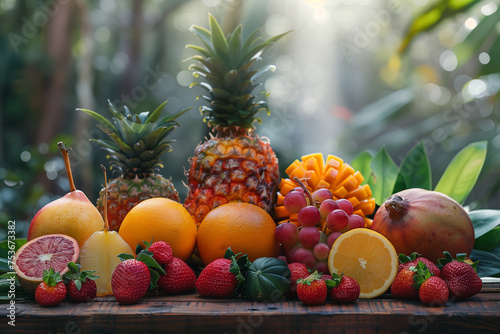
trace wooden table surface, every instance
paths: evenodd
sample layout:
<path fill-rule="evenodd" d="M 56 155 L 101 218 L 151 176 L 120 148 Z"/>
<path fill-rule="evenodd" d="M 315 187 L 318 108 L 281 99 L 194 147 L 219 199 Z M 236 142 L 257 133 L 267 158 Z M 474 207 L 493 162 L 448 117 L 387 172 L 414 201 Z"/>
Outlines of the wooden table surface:
<path fill-rule="evenodd" d="M 16 301 L 15 306 L 15 327 L 8 325 L 9 304 L 2 304 L 0 311 L 0 333 L 239 333 L 440 333 L 500 333 L 500 284 L 486 284 L 480 294 L 462 301 L 449 301 L 445 307 L 428 307 L 417 301 L 404 301 L 393 299 L 390 294 L 385 294 L 378 298 L 370 300 L 359 300 L 352 304 L 342 305 L 330 301 L 321 306 L 308 307 L 303 305 L 298 301 L 288 301 L 273 303 L 259 303 L 236 299 L 215 300 L 202 298 L 195 293 L 181 296 L 147 295 L 137 305 L 121 306 L 112 297 L 98 298 L 93 302 L 79 304 L 66 301 L 54 308 L 43 308 L 34 301 Z"/>

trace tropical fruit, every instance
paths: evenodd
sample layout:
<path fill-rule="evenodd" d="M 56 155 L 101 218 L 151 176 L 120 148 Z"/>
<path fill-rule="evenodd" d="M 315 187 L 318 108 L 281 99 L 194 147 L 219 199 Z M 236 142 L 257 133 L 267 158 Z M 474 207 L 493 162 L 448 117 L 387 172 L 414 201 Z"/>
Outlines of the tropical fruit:
<path fill-rule="evenodd" d="M 338 157 L 333 155 L 328 155 L 325 162 L 322 153 L 312 153 L 314 154 L 305 155 L 290 164 L 285 171 L 289 178 L 280 181 L 275 212 L 275 218 L 281 222 L 290 222 L 299 226 L 298 217 L 297 213 L 291 213 L 285 207 L 284 203 L 286 195 L 300 185 L 299 181 L 306 187 L 309 192 L 313 194 L 323 188 L 329 189 L 333 200 L 347 199 L 352 205 L 353 211 L 348 214 L 354 214 L 362 217 L 366 227 L 371 226 L 372 220 L 366 216 L 372 214 L 375 208 L 375 200 L 372 196 L 371 190 L 368 184 L 362 184 L 364 179 L 360 172 L 355 170 L 348 164 Z M 326 228 L 326 217 L 324 217 L 318 227 L 329 234 L 329 232 Z M 322 195 L 317 195 L 320 199 Z"/>
<path fill-rule="evenodd" d="M 254 123 L 262 121 L 255 115 L 262 111 L 270 112 L 266 102 L 253 93 L 258 84 L 256 80 L 264 73 L 275 68 L 268 65 L 259 69 L 253 68 L 262 51 L 285 35 L 279 35 L 262 42 L 255 37 L 258 31 L 253 32 L 247 39 L 243 39 L 241 26 L 236 27 L 232 33 L 225 36 L 216 20 L 210 15 L 210 30 L 195 25 L 190 29 L 203 42 L 203 46 L 186 45 L 200 54 L 189 58 L 200 63 L 189 66 L 195 77 L 201 78 L 203 82 L 195 83 L 208 91 L 203 97 L 207 102 L 200 110 L 208 125 L 214 132 L 207 140 L 196 147 L 194 156 L 190 158 L 190 168 L 186 173 L 188 180 L 188 192 L 184 205 L 199 225 L 210 210 L 220 205 L 233 201 L 240 201 L 258 205 L 269 213 L 273 210 L 275 196 L 279 180 L 279 171 L 278 160 L 268 140 L 261 139 L 255 132 Z"/>
<path fill-rule="evenodd" d="M 79 255 L 79 249 L 78 242 L 73 238 L 67 235 L 61 234 L 51 234 L 38 237 L 28 241 L 16 251 L 13 266 L 21 286 L 26 292 L 34 294 L 39 284 L 43 281 L 44 271 L 52 268 L 55 272 L 59 272 L 61 276 L 70 269 L 66 266 L 70 262 L 77 262 Z"/>
<path fill-rule="evenodd" d="M 119 233 L 124 240 L 134 249 L 139 243 L 143 248 L 147 248 L 143 241 L 149 242 L 164 241 L 170 245 L 174 256 L 186 261 L 193 253 L 196 243 L 197 227 L 192 217 L 184 207 L 178 202 L 166 198 L 158 197 L 148 199 L 140 203 L 130 210 L 121 225 Z"/>
<path fill-rule="evenodd" d="M 105 225 L 103 231 L 94 232 L 85 242 L 82 246 L 80 252 L 80 262 L 82 270 L 95 270 L 95 275 L 99 276 L 95 281 L 97 288 L 97 296 L 103 296 L 112 295 L 111 277 L 115 269 L 121 262 L 118 255 L 124 253 L 135 256 L 135 250 L 115 231 L 110 231 L 106 211 L 108 206 L 104 206 L 104 217 Z M 107 178 L 105 168 L 101 165 L 104 173 L 105 183 L 105 189 L 107 189 Z M 104 203 L 107 203 L 107 191 L 104 191 L 105 196 Z"/>
<path fill-rule="evenodd" d="M 453 254 L 463 253 L 470 254 L 475 241 L 473 225 L 467 213 L 462 206 L 450 197 L 439 192 L 415 188 L 401 191 L 393 195 L 377 210 L 371 228 L 387 237 L 394 246 L 398 253 L 409 254 L 416 252 L 435 263 L 443 256 L 443 252 L 447 251 Z"/>
<path fill-rule="evenodd" d="M 360 286 L 360 294 L 359 298 L 366 299 L 374 298 L 381 295 L 388 290 L 397 275 L 399 263 L 396 251 L 387 238 L 376 232 L 366 228 L 357 228 L 344 233 L 337 238 L 331 249 L 328 260 L 328 265 L 331 275 L 335 274 L 339 275 L 343 274 L 355 280 Z"/>
<path fill-rule="evenodd" d="M 174 114 L 160 118 L 166 101 L 150 114 L 149 112 L 142 112 L 133 116 L 126 106 L 123 114 L 109 101 L 109 109 L 113 117 L 109 120 L 94 111 L 84 109 L 80 109 L 94 118 L 100 123 L 99 128 L 109 136 L 111 141 L 100 139 L 90 139 L 100 145 L 110 154 L 106 157 L 110 160 L 111 169 L 120 173 L 118 177 L 110 181 L 107 193 L 109 202 L 107 214 L 111 230 L 118 231 L 122 221 L 130 209 L 143 200 L 155 197 L 165 197 L 179 202 L 178 192 L 170 180 L 157 173 L 158 169 L 164 166 L 160 157 L 166 152 L 171 151 L 171 140 L 167 140 L 168 135 L 179 125 L 175 120 L 189 109 L 186 109 Z M 99 210 L 104 216 L 104 189 L 102 189 L 96 205 Z"/>
<path fill-rule="evenodd" d="M 251 262 L 261 257 L 277 257 L 279 254 L 279 245 L 274 236 L 276 226 L 271 216 L 263 209 L 253 204 L 242 202 L 232 202 L 217 207 L 208 213 L 200 225 L 198 230 L 197 241 L 197 247 L 200 258 L 205 265 L 219 258 L 223 258 L 226 251 L 230 246 L 235 254 L 241 253 L 246 254 Z"/>
<path fill-rule="evenodd" d="M 31 240 L 43 235 L 54 234 L 65 234 L 75 238 L 80 246 L 93 233 L 102 229 L 104 225 L 103 219 L 94 205 L 93 205 L 82 191 L 76 190 L 73 180 L 69 158 L 68 151 L 63 143 L 59 141 L 58 146 L 62 153 L 70 187 L 70 192 L 62 197 L 47 204 L 39 210 L 32 220 L 28 230 L 27 239 Z"/>

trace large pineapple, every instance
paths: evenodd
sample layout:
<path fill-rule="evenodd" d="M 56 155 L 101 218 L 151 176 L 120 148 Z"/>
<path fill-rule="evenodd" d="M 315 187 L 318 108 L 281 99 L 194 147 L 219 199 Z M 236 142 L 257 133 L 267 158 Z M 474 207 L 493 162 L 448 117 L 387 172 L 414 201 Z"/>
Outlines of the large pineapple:
<path fill-rule="evenodd" d="M 84 109 L 80 109 L 94 118 L 101 124 L 97 126 L 110 137 L 111 141 L 100 139 L 91 139 L 110 153 L 106 156 L 110 162 L 110 170 L 119 172 L 119 176 L 108 183 L 108 206 L 107 213 L 110 230 L 118 231 L 123 219 L 130 209 L 143 200 L 154 197 L 165 197 L 179 202 L 178 193 L 171 181 L 156 173 L 159 168 L 163 167 L 161 156 L 165 153 L 171 151 L 171 140 L 167 140 L 167 135 L 180 124 L 174 120 L 188 110 L 187 109 L 159 119 L 166 102 L 162 103 L 153 113 L 145 112 L 133 116 L 125 106 L 125 114 L 120 113 L 110 101 L 109 108 L 113 117 L 109 120 L 94 111 Z M 100 196 L 97 202 L 97 207 L 104 217 L 104 201 L 105 189 L 100 190 Z"/>
<path fill-rule="evenodd" d="M 209 15 L 210 30 L 194 25 L 191 30 L 202 42 L 204 46 L 186 45 L 200 54 L 189 58 L 200 63 L 189 67 L 195 77 L 202 77 L 202 82 L 193 84 L 202 86 L 208 93 L 202 97 L 208 102 L 199 109 L 213 132 L 207 140 L 196 147 L 194 156 L 190 158 L 190 170 L 186 172 L 188 179 L 188 194 L 184 204 L 199 225 L 207 213 L 216 206 L 233 201 L 241 201 L 256 204 L 272 214 L 279 180 L 279 171 L 278 160 L 270 145 L 268 140 L 262 140 L 254 131 L 254 123 L 262 121 L 255 115 L 261 111 L 270 112 L 266 101 L 258 100 L 253 91 L 257 86 L 256 79 L 262 74 L 275 68 L 270 65 L 254 70 L 254 65 L 262 51 L 286 34 L 279 35 L 262 42 L 256 36 L 258 30 L 254 31 L 247 39 L 243 39 L 241 24 L 230 34 L 225 36 L 215 18 Z"/>

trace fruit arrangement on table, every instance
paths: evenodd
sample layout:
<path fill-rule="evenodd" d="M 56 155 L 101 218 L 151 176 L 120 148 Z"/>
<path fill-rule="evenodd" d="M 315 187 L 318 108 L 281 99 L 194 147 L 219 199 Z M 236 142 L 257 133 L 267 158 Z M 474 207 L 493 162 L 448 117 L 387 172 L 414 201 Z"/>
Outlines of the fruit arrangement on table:
<path fill-rule="evenodd" d="M 210 30 L 196 26 L 191 29 L 204 46 L 187 45 L 199 54 L 189 58 L 197 62 L 189 68 L 202 81 L 195 84 L 207 90 L 201 111 L 214 133 L 197 147 L 186 172 L 188 193 L 183 204 L 171 181 L 157 173 L 162 164 L 160 157 L 172 148 L 167 137 L 179 124 L 176 120 L 189 109 L 161 118 L 166 102 L 153 111 L 132 115 L 126 107 L 123 113 L 110 103 L 111 120 L 94 111 L 81 109 L 99 122 L 99 128 L 109 136 L 109 140 L 94 140 L 107 151 L 111 169 L 120 173 L 119 177 L 107 183 L 106 170 L 102 165 L 105 182 L 95 207 L 73 183 L 68 151 L 62 142 L 58 144 L 64 158 L 71 192 L 41 208 L 31 222 L 26 243 L 16 253 L 13 267 L 22 288 L 33 295 L 41 306 L 57 306 L 67 295 L 76 302 L 86 302 L 98 297 L 113 295 L 119 304 L 135 304 L 152 289 L 168 295 L 195 292 L 205 298 L 223 298 L 238 297 L 256 301 L 278 302 L 287 299 L 299 299 L 304 305 L 320 305 L 329 300 L 338 303 L 353 303 L 359 298 L 375 298 L 389 292 L 397 299 L 419 299 L 427 305 L 445 305 L 449 298 L 462 299 L 475 295 L 481 290 L 482 282 L 476 271 L 476 263 L 469 258 L 475 242 L 474 228 L 469 215 L 456 200 L 440 192 L 412 187 L 412 180 L 394 178 L 387 197 L 381 203 L 373 194 L 374 174 L 366 181 L 364 175 L 335 155 L 309 154 L 297 159 L 285 171 L 288 177 L 280 179 L 278 160 L 268 141 L 257 136 L 254 126 L 259 121 L 257 113 L 269 110 L 266 102 L 253 93 L 258 84 L 257 78 L 274 67 L 254 68 L 262 51 L 285 35 L 276 36 L 262 42 L 254 33 L 243 40 L 241 25 L 226 37 L 215 19 L 210 15 Z"/>

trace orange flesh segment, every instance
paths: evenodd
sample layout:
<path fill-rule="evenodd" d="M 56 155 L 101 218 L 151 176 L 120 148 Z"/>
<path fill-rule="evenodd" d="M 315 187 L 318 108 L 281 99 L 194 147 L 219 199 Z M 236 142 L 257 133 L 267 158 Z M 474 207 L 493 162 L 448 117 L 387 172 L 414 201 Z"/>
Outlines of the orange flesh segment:
<path fill-rule="evenodd" d="M 361 288 L 361 293 L 360 298 L 373 298 L 378 296 L 385 292 L 391 285 L 397 273 L 398 267 L 398 259 L 397 254 L 393 246 L 385 237 L 374 231 L 366 229 L 355 229 L 345 233 L 338 238 L 332 247 L 328 261 L 329 267 L 331 273 L 343 274 L 356 280 L 359 284 Z"/>

